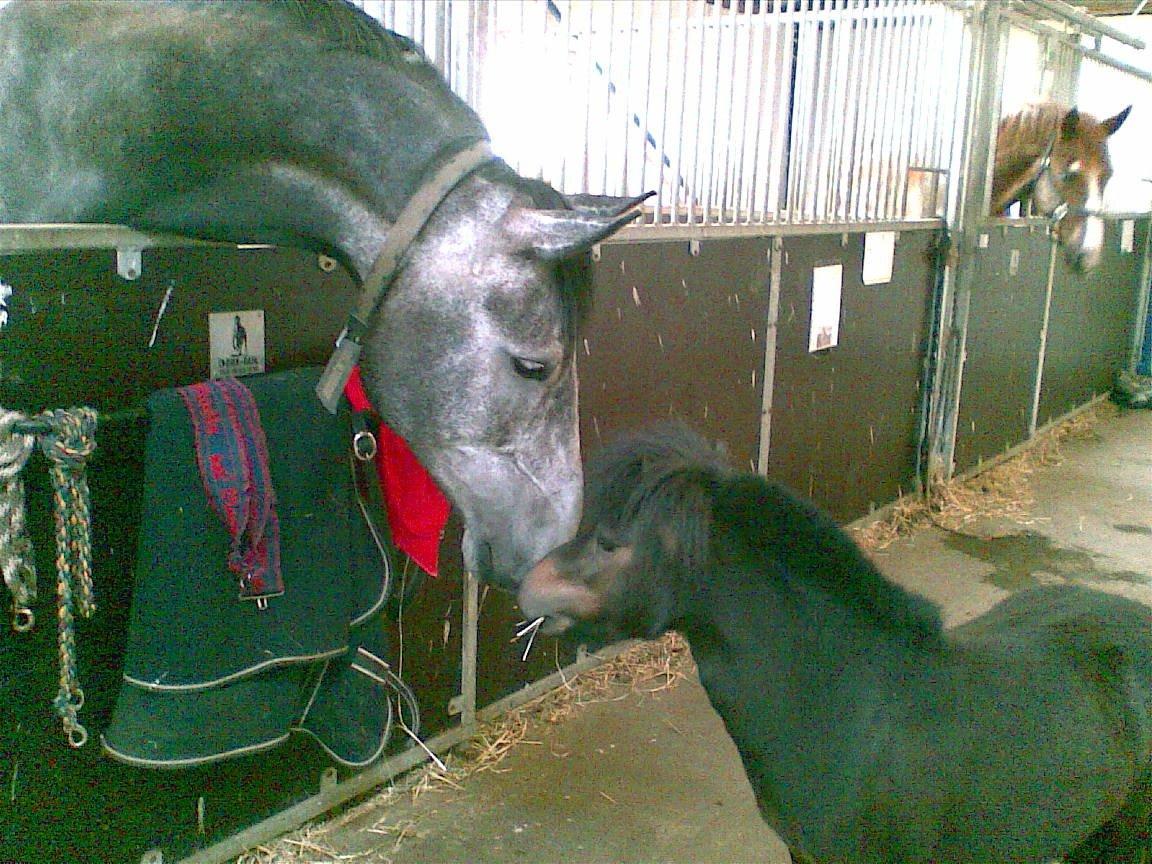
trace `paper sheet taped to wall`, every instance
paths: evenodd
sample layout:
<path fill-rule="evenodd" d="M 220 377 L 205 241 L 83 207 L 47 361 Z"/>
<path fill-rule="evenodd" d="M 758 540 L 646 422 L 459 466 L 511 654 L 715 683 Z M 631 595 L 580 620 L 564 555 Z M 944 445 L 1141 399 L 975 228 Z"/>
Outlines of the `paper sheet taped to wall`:
<path fill-rule="evenodd" d="M 809 345 L 809 351 L 814 352 L 834 347 L 838 344 L 843 270 L 842 263 L 815 267 L 813 271 L 811 317 Z"/>

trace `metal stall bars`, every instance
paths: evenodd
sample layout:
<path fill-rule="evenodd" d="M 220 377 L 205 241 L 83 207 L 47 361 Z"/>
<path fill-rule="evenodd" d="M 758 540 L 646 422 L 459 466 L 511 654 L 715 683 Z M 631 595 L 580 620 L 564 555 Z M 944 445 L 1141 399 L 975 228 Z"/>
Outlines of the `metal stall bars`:
<path fill-rule="evenodd" d="M 825 0 L 819 3 L 674 0 L 464 0 L 434 4 L 396 0 L 361 0 L 361 5 L 390 27 L 419 40 L 456 90 L 483 116 L 497 150 L 519 172 L 546 180 L 564 191 L 632 195 L 654 188 L 658 194 L 645 227 L 745 228 L 854 224 L 941 216 L 946 191 L 931 185 L 953 176 L 958 142 L 953 118 L 965 101 L 967 80 L 962 72 L 969 41 L 961 13 L 937 0 Z"/>

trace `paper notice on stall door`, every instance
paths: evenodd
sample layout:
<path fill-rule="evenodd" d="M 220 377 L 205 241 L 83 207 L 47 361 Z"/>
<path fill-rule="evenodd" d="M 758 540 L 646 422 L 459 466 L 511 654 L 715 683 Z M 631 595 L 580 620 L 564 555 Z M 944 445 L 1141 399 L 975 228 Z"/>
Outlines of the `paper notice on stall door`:
<path fill-rule="evenodd" d="M 811 315 L 809 351 L 814 352 L 830 348 L 838 345 L 843 269 L 842 264 L 815 267 L 813 271 Z"/>
<path fill-rule="evenodd" d="M 874 231 L 865 234 L 862 268 L 862 281 L 864 285 L 871 285 L 888 283 L 892 280 L 897 231 Z"/>

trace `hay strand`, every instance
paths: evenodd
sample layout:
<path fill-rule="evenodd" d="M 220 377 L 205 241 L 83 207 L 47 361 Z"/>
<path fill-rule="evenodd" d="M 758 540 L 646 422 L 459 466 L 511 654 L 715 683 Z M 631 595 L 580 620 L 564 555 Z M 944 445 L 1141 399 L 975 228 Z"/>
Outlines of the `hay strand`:
<path fill-rule="evenodd" d="M 868 552 L 881 550 L 920 527 L 930 524 L 951 532 L 964 533 L 971 530 L 975 523 L 996 520 L 1023 526 L 1033 525 L 1039 520 L 1030 512 L 1034 502 L 1031 479 L 1039 468 L 1061 464 L 1064 458 L 1063 445 L 1067 441 L 1090 440 L 1097 437 L 1097 427 L 1102 420 L 1115 416 L 1117 409 L 1112 403 L 1102 402 L 1037 435 L 1026 449 L 970 477 L 935 486 L 928 496 L 905 496 L 894 503 L 885 517 L 852 532 L 858 544 Z"/>

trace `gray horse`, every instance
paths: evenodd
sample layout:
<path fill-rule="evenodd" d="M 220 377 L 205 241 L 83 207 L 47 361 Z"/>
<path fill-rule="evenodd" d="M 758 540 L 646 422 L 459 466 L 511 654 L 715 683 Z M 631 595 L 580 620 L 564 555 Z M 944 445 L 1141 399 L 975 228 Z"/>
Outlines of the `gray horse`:
<path fill-rule="evenodd" d="M 360 10 L 339 0 L 300 2 L 17 2 L 0 10 L 0 222 L 108 222 L 219 240 L 270 242 L 324 251 L 364 278 L 402 209 L 434 167 L 486 136 L 480 120 L 450 89 L 412 41 L 386 31 Z M 571 200 L 491 159 L 449 191 L 408 250 L 364 339 L 362 365 L 369 395 L 385 420 L 405 438 L 465 518 L 465 564 L 483 578 L 508 588 L 546 551 L 569 537 L 579 520 L 581 482 L 573 344 L 581 312 L 587 305 L 586 251 L 630 220 L 635 200 L 583 197 Z"/>

